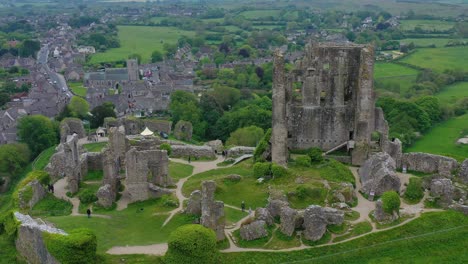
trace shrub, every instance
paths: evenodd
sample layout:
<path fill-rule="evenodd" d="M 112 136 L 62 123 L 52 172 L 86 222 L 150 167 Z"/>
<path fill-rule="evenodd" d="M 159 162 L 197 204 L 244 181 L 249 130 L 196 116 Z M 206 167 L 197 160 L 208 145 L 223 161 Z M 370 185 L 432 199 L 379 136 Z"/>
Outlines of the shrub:
<path fill-rule="evenodd" d="M 4 183 L 5 185 L 5 181 L 6 182 L 4 178 L 0 177 L 0 185 L 1 187 Z"/>
<path fill-rule="evenodd" d="M 169 157 L 170 154 L 171 156 L 172 150 L 172 149 L 171 145 L 167 143 L 164 143 L 160 145 L 160 150 L 166 150 Z"/>
<path fill-rule="evenodd" d="M 178 206 L 179 205 L 178 202 L 173 199 L 172 198 L 170 195 L 165 195 L 161 197 L 163 206 L 167 207 L 171 207 L 174 208 Z"/>
<path fill-rule="evenodd" d="M 416 178 L 414 177 L 409 179 L 409 183 L 405 192 L 404 197 L 410 201 L 414 201 L 414 202 L 418 201 L 423 198 L 424 194 L 422 185 L 422 181 L 420 178 Z"/>
<path fill-rule="evenodd" d="M 0 223 L 2 223 L 3 229 L 0 233 L 5 232 L 7 236 L 15 238 L 17 233 L 17 230 L 20 224 L 20 223 L 16 218 L 13 211 L 9 211 L 11 212 L 8 212 L 2 216 L 2 219 L 0 219 Z"/>
<path fill-rule="evenodd" d="M 324 179 L 332 181 L 350 182 L 351 183 L 355 186 L 355 179 L 352 173 L 349 168 L 345 165 L 333 159 L 330 159 L 328 163 L 324 166 L 320 168 L 320 176 Z"/>
<path fill-rule="evenodd" d="M 394 191 L 388 191 L 383 193 L 382 198 L 381 196 L 384 211 L 391 214 L 395 211 L 399 212 L 400 202 L 400 198 L 398 194 Z"/>
<path fill-rule="evenodd" d="M 81 203 L 86 204 L 88 204 L 97 201 L 98 199 L 93 191 L 89 190 L 84 190 L 83 192 L 79 193 L 78 197 Z"/>
<path fill-rule="evenodd" d="M 265 161 L 265 160 L 262 156 L 265 151 L 269 148 L 269 142 L 271 137 L 272 131 L 271 129 L 268 129 L 266 133 L 265 133 L 263 137 L 258 144 L 254 152 L 254 161 L 258 162 L 261 161 Z"/>
<path fill-rule="evenodd" d="M 323 161 L 324 159 L 322 155 L 322 150 L 318 148 L 311 148 L 308 153 L 309 158 L 310 156 L 311 163 L 319 163 Z"/>
<path fill-rule="evenodd" d="M 272 175 L 271 174 L 271 164 L 267 162 L 258 162 L 256 163 L 255 163 L 253 168 L 254 174 L 255 177 L 258 178 L 268 176 Z"/>
<path fill-rule="evenodd" d="M 299 156 L 301 157 L 297 157 L 296 160 L 295 159 L 297 165 L 305 167 L 310 167 L 311 163 L 311 158 L 308 156 Z"/>
<path fill-rule="evenodd" d="M 43 237 L 47 248 L 51 255 L 55 257 L 60 263 L 68 264 L 89 263 L 96 263 L 96 256 L 97 240 L 95 235 L 90 229 L 77 229 L 69 232 L 67 236 L 59 234 L 43 233 Z"/>
<path fill-rule="evenodd" d="M 273 177 L 282 177 L 287 175 L 288 173 L 287 169 L 282 166 L 275 163 L 272 163 L 271 166 L 271 173 Z"/>
<path fill-rule="evenodd" d="M 204 227 L 200 225 L 190 224 L 192 225 L 185 225 L 178 228 L 170 235 L 168 243 L 168 250 L 164 258 L 165 263 L 219 263 L 219 254 L 216 245 L 216 236 L 213 230 Z"/>

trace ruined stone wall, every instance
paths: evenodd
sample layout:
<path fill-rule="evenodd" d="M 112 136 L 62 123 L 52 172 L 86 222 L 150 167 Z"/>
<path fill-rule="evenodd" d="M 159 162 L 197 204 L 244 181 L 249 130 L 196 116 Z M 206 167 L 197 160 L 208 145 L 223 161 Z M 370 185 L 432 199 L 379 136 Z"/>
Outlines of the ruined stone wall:
<path fill-rule="evenodd" d="M 165 192 L 152 185 L 158 184 L 167 180 L 168 182 L 168 166 L 169 162 L 166 150 L 158 150 L 138 151 L 134 148 L 131 148 L 126 154 L 126 190 L 130 196 L 131 201 L 141 201 L 153 197 L 161 196 Z"/>
<path fill-rule="evenodd" d="M 369 157 L 372 132 L 379 131 L 386 140 L 388 133 L 388 127 L 381 111 L 375 107 L 375 96 L 373 85 L 374 49 L 369 45 L 364 45 L 324 43 L 322 44 L 310 44 L 306 46 L 304 57 L 298 62 L 294 71 L 285 76 L 283 63 L 280 55 L 275 56 L 273 88 L 273 107 L 272 160 L 278 162 L 284 162 L 287 157 L 283 141 L 286 136 L 289 149 L 306 149 L 317 146 L 326 152 L 350 140 L 356 141 L 352 153 L 352 164 L 361 165 Z M 302 83 L 301 91 L 292 89 L 292 82 Z M 287 125 L 287 132 L 282 128 L 285 121 Z"/>
<path fill-rule="evenodd" d="M 94 152 L 88 152 L 87 155 L 88 170 L 103 170 L 103 166 L 102 153 Z"/>
<path fill-rule="evenodd" d="M 45 232 L 58 234 L 67 235 L 63 230 L 57 229 L 40 222 L 33 219 L 28 215 L 23 215 L 17 212 L 15 214 L 16 219 L 22 223 L 18 229 L 17 239 L 15 243 L 18 253 L 25 258 L 28 263 L 35 264 L 41 264 L 45 263 L 50 264 L 60 264 L 48 251 L 42 237 L 42 232 Z"/>
<path fill-rule="evenodd" d="M 402 161 L 402 166 L 405 166 L 409 170 L 417 171 L 427 173 L 438 173 L 444 176 L 450 176 L 452 172 L 458 168 L 459 164 L 455 159 L 443 156 L 425 153 L 413 152 L 415 153 L 407 153 L 403 154 Z"/>
<path fill-rule="evenodd" d="M 172 123 L 171 121 L 161 120 L 156 120 L 147 119 L 143 120 L 145 126 L 149 128 L 151 131 L 158 132 L 163 132 L 167 134 L 170 134 L 171 132 Z"/>
<path fill-rule="evenodd" d="M 78 138 L 85 138 L 87 134 L 86 133 L 84 129 L 83 124 L 81 120 L 77 118 L 65 118 L 60 124 L 60 135 L 61 141 L 62 143 L 66 142 L 67 138 L 67 136 L 73 135 L 75 132 L 78 136 Z"/>
<path fill-rule="evenodd" d="M 115 158 L 119 160 L 120 167 L 124 167 L 125 161 L 125 154 L 129 148 L 129 143 L 126 137 L 126 130 L 123 125 L 118 127 L 111 127 L 109 130 L 109 147 L 115 156 Z"/>
<path fill-rule="evenodd" d="M 182 145 L 181 145 L 173 145 L 172 148 L 172 152 L 171 157 L 182 157 L 201 158 L 215 158 L 214 150 L 211 147 L 207 146 Z"/>
<path fill-rule="evenodd" d="M 278 51 L 274 58 L 274 70 L 273 79 L 274 77 L 272 100 L 273 107 L 272 120 L 272 137 L 275 143 L 272 146 L 272 161 L 285 167 L 287 163 L 287 137 L 288 133 L 287 129 L 286 106 L 286 89 L 285 85 L 288 85 L 286 81 L 286 74 L 284 68 L 284 58 Z"/>

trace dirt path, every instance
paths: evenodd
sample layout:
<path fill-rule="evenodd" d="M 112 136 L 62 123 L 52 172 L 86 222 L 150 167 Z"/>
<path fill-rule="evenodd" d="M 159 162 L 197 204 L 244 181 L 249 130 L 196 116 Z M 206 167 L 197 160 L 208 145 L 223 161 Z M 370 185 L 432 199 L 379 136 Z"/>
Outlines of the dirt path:
<path fill-rule="evenodd" d="M 114 247 L 110 249 L 105 253 L 109 254 L 116 255 L 139 254 L 152 255 L 157 255 L 161 256 L 165 254 L 167 252 L 168 248 L 168 244 L 166 243 L 162 243 L 160 244 L 156 244 L 144 246 L 132 246 L 118 247 Z"/>
<path fill-rule="evenodd" d="M 68 201 L 73 205 L 71 217 L 72 216 L 88 216 L 85 214 L 80 214 L 79 211 L 80 200 L 78 198 L 74 197 L 69 198 L 66 194 L 68 191 L 68 186 L 67 179 L 65 178 L 61 178 L 61 179 L 57 181 L 54 185 L 54 196 L 58 198 L 63 200 Z M 106 215 L 92 214 L 92 217 L 108 218 L 112 218 L 110 216 Z"/>
<path fill-rule="evenodd" d="M 351 209 L 360 213 L 360 217 L 358 219 L 351 222 L 352 224 L 365 221 L 370 221 L 368 222 L 373 223 L 369 217 L 369 213 L 373 210 L 375 209 L 375 203 L 366 199 L 362 195 L 359 191 L 360 190 L 362 186 L 360 180 L 360 178 L 358 172 L 358 168 L 354 167 L 349 167 L 355 178 L 356 190 L 356 194 L 358 199 L 358 203 L 357 206 Z"/>

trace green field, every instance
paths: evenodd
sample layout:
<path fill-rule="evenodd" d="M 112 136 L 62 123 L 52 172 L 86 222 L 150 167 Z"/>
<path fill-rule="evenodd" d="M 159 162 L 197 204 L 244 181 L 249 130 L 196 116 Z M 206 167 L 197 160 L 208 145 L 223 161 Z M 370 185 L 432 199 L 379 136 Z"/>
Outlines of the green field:
<path fill-rule="evenodd" d="M 398 94 L 402 94 L 406 91 L 415 83 L 418 72 L 417 70 L 408 67 L 393 63 L 376 63 L 374 69 L 374 76 L 376 89 L 381 90 L 389 91 Z"/>
<path fill-rule="evenodd" d="M 88 89 L 83 86 L 83 83 L 79 82 L 69 82 L 67 83 L 71 91 L 76 95 L 82 97 L 86 97 L 87 90 Z"/>
<path fill-rule="evenodd" d="M 261 19 L 271 17 L 275 17 L 280 15 L 281 11 L 279 10 L 254 10 L 250 11 L 245 11 L 240 13 L 239 15 L 243 16 L 247 19 Z"/>
<path fill-rule="evenodd" d="M 419 27 L 424 30 L 431 31 L 442 31 L 449 30 L 454 27 L 454 22 L 435 20 L 400 20 L 401 24 L 400 26 L 401 30 L 406 31 L 410 31 L 414 30 L 415 27 Z"/>
<path fill-rule="evenodd" d="M 442 104 L 452 104 L 456 102 L 458 100 L 464 97 L 468 97 L 468 82 L 460 82 L 443 88 L 440 93 L 439 93 L 435 96 L 439 99 Z"/>
<path fill-rule="evenodd" d="M 409 39 L 404 39 L 400 40 L 400 43 L 411 44 L 409 43 L 414 43 L 416 46 L 425 47 L 429 46 L 434 45 L 437 47 L 443 47 L 448 43 L 452 41 L 468 41 L 468 39 L 459 39 L 439 38 L 407 38 Z"/>
<path fill-rule="evenodd" d="M 468 114 L 467 114 L 453 118 L 437 125 L 421 138 L 414 143 L 415 144 L 406 150 L 408 152 L 425 152 L 435 154 L 450 156 L 455 158 L 460 161 L 468 157 L 468 145 L 456 145 L 456 141 L 461 137 L 468 134 Z"/>
<path fill-rule="evenodd" d="M 153 51 L 158 50 L 163 51 L 163 43 L 169 43 L 174 44 L 182 36 L 192 36 L 196 33 L 192 31 L 186 31 L 171 27 L 160 27 L 138 26 L 118 26 L 118 34 L 120 41 L 121 47 L 107 50 L 106 52 L 93 55 L 90 62 L 93 63 L 108 62 L 128 59 L 129 54 L 138 54 L 142 56 L 143 62 L 148 62 Z"/>
<path fill-rule="evenodd" d="M 447 69 L 467 69 L 468 65 L 468 47 L 462 47 L 438 48 L 424 48 L 416 50 L 414 53 L 402 59 L 401 62 L 408 63 L 417 66 L 425 68 L 429 68 L 439 72 L 442 72 Z"/>

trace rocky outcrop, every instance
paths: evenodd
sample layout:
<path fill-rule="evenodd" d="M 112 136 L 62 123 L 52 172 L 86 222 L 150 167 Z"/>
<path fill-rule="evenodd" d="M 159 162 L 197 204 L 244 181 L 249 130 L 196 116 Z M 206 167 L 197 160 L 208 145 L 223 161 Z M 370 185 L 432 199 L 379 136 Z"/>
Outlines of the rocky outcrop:
<path fill-rule="evenodd" d="M 257 239 L 268 236 L 268 232 L 266 228 L 266 224 L 265 221 L 261 220 L 256 220 L 249 224 L 245 225 L 243 225 L 240 229 L 240 234 L 242 239 L 248 241 Z"/>
<path fill-rule="evenodd" d="M 316 241 L 322 238 L 326 231 L 327 225 L 333 224 L 336 225 L 341 225 L 344 220 L 344 212 L 342 211 L 330 208 L 325 208 L 316 205 L 312 205 L 307 208 L 304 212 L 304 224 L 303 222 L 304 231 L 303 233 L 306 240 Z"/>
<path fill-rule="evenodd" d="M 450 179 L 443 178 L 441 179 L 433 179 L 431 182 L 430 189 L 430 193 L 432 197 L 437 198 L 440 205 L 445 207 L 449 205 L 453 202 L 454 188 Z"/>
<path fill-rule="evenodd" d="M 114 193 L 111 189 L 111 187 L 109 184 L 105 184 L 99 188 L 97 193 L 96 195 L 98 199 L 98 204 L 106 208 L 110 208 L 115 200 L 115 191 Z"/>
<path fill-rule="evenodd" d="M 40 219 L 36 220 L 32 219 L 29 215 L 26 215 L 16 212 L 14 214 L 17 220 L 21 223 L 19 227 L 16 242 L 15 242 L 17 251 L 28 263 L 35 264 L 40 264 L 44 263 L 51 264 L 60 264 L 48 251 L 42 236 L 43 232 L 55 234 L 68 235 L 64 231 L 50 226 L 46 224 Z"/>
<path fill-rule="evenodd" d="M 361 191 L 366 194 L 371 196 L 372 194 L 377 195 L 382 195 L 384 192 L 392 190 L 399 192 L 400 190 L 400 180 L 397 176 L 395 171 L 396 167 L 395 161 L 391 158 L 389 154 L 385 153 L 376 153 L 367 160 L 365 161 L 363 165 L 359 170 L 360 179 L 362 184 L 362 188 Z"/>
<path fill-rule="evenodd" d="M 255 219 L 257 220 L 261 220 L 265 222 L 268 226 L 272 225 L 274 222 L 274 220 L 269 211 L 265 208 L 257 208 L 255 211 Z"/>
<path fill-rule="evenodd" d="M 282 209 L 286 207 L 289 207 L 289 203 L 287 201 L 278 199 L 271 199 L 273 200 L 269 200 L 269 202 L 266 207 L 272 217 L 276 217 L 280 216 Z"/>
<path fill-rule="evenodd" d="M 247 154 L 253 154 L 255 150 L 255 147 L 251 147 L 237 146 L 238 147 L 233 147 L 227 150 L 227 157 L 236 157 L 241 156 Z"/>
<path fill-rule="evenodd" d="M 172 152 L 171 157 L 183 157 L 200 158 L 204 158 L 213 159 L 215 158 L 215 154 L 212 148 L 208 146 L 204 146 L 184 145 L 172 145 Z"/>
<path fill-rule="evenodd" d="M 452 204 L 454 205 L 450 205 L 449 208 L 463 213 L 466 215 L 468 215 L 468 206 L 466 205 L 456 204 Z"/>
<path fill-rule="evenodd" d="M 33 180 L 24 187 L 18 192 L 19 205 L 21 209 L 27 209 L 27 208 L 31 209 L 41 200 L 47 195 L 47 193 L 45 189 L 38 180 Z"/>
<path fill-rule="evenodd" d="M 187 208 L 185 209 L 185 213 L 190 214 L 197 215 L 201 215 L 201 204 L 202 194 L 200 190 L 196 190 L 191 193 L 191 194 L 187 204 Z"/>
<path fill-rule="evenodd" d="M 333 202 L 338 203 L 345 203 L 352 204 L 356 198 L 356 193 L 355 193 L 353 185 L 350 183 L 341 182 L 343 183 L 340 184 L 340 188 L 333 191 Z"/>
<path fill-rule="evenodd" d="M 281 225 L 280 229 L 282 233 L 288 236 L 292 236 L 295 230 L 296 224 L 296 218 L 298 214 L 299 213 L 295 210 L 289 207 L 283 207 L 280 214 L 280 219 Z"/>
<path fill-rule="evenodd" d="M 384 152 L 388 153 L 394 160 L 397 168 L 401 168 L 402 159 L 403 155 L 402 150 L 402 142 L 397 138 L 392 141 L 389 140 L 385 142 L 384 147 Z"/>
<path fill-rule="evenodd" d="M 405 166 L 409 170 L 417 171 L 427 173 L 437 173 L 445 177 L 449 177 L 453 171 L 458 168 L 458 163 L 455 159 L 443 156 L 425 153 L 414 152 L 416 153 L 406 153 L 403 155 L 402 166 Z"/>
<path fill-rule="evenodd" d="M 214 181 L 204 181 L 202 184 L 201 215 L 200 223 L 204 226 L 211 229 L 215 231 L 216 235 L 218 241 L 224 240 L 225 236 L 224 230 L 225 222 L 224 203 L 220 201 L 214 201 L 214 193 L 216 189 L 216 185 Z"/>
<path fill-rule="evenodd" d="M 392 222 L 397 219 L 398 219 L 398 214 L 394 213 L 395 214 L 389 214 L 384 211 L 383 207 L 383 203 L 381 199 L 380 199 L 376 202 L 376 206 L 373 215 L 377 222 L 382 223 L 388 223 Z"/>
<path fill-rule="evenodd" d="M 460 167 L 460 170 L 458 176 L 461 182 L 468 184 L 468 159 L 465 159 L 462 163 Z"/>
<path fill-rule="evenodd" d="M 221 154 L 224 149 L 224 147 L 222 141 L 218 139 L 219 140 L 208 141 L 210 142 L 205 143 L 205 145 L 211 147 L 215 153 L 220 154 Z"/>

